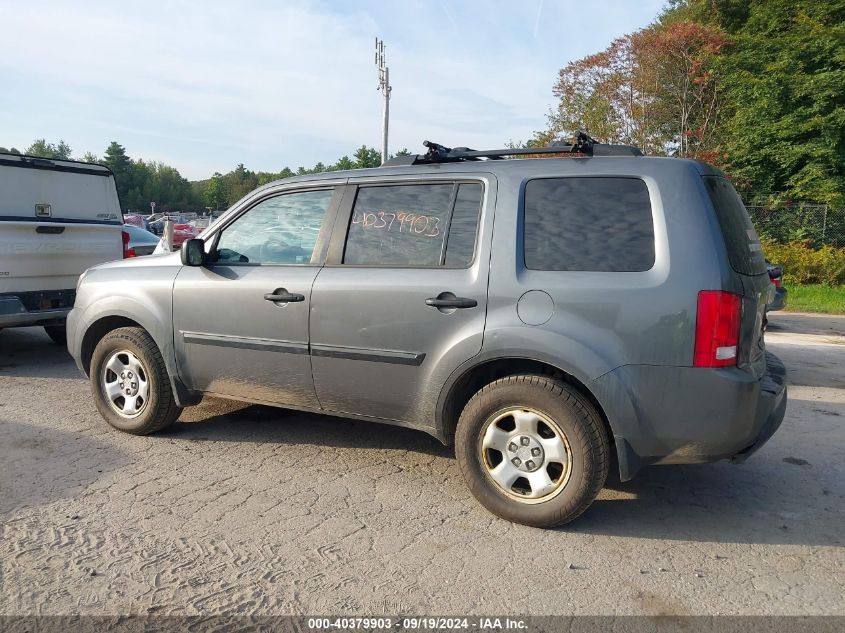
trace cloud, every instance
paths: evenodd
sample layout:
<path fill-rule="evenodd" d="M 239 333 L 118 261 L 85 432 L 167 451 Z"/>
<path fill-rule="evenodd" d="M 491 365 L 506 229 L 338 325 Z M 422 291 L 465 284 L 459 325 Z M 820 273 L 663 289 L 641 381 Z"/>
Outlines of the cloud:
<path fill-rule="evenodd" d="M 374 34 L 385 38 L 392 85 L 390 148 L 418 150 L 425 137 L 450 145 L 499 146 L 508 139 L 525 138 L 544 125 L 555 70 L 575 56 L 601 48 L 617 33 L 609 23 L 607 41 L 588 42 L 586 51 L 574 50 L 563 16 L 573 12 L 563 4 L 543 7 L 543 27 L 538 35 L 540 10 L 495 0 L 479 12 L 477 3 L 375 2 L 336 5 L 318 1 L 219 3 L 153 0 L 138 4 L 96 1 L 72 4 L 52 0 L 24 3 L 0 0 L 0 20 L 4 25 L 4 53 L 0 58 L 0 109 L 15 128 L 0 131 L 2 145 L 27 146 L 34 137 L 65 138 L 79 155 L 88 150 L 100 153 L 110 140 L 122 141 L 131 155 L 155 160 L 165 156 L 189 178 L 207 177 L 209 166 L 224 172 L 241 161 L 254 169 L 270 169 L 332 161 L 363 143 L 379 147 L 381 106 L 372 54 Z M 641 23 L 653 16 L 638 8 Z"/>

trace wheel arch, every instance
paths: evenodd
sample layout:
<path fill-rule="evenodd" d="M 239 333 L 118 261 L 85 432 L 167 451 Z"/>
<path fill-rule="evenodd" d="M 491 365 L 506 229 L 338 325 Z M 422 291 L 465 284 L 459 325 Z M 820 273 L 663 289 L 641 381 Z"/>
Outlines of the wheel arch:
<path fill-rule="evenodd" d="M 132 301 L 132 311 L 94 304 L 86 312 L 83 320 L 86 324 L 81 330 L 81 338 L 78 343 L 78 364 L 85 374 L 90 376 L 90 364 L 95 349 L 100 340 L 110 332 L 121 327 L 137 327 L 143 329 L 152 338 L 163 357 L 172 389 L 178 405 L 182 407 L 197 404 L 201 399 L 201 395 L 188 390 L 179 378 L 174 356 L 172 338 L 167 327 L 140 303 Z"/>
<path fill-rule="evenodd" d="M 90 376 L 90 366 L 94 351 L 98 343 L 111 331 L 124 327 L 138 327 L 147 331 L 143 326 L 136 321 L 125 316 L 119 315 L 109 315 L 100 318 L 89 325 L 85 331 L 81 342 L 80 353 L 80 360 L 82 368 L 86 375 Z"/>
<path fill-rule="evenodd" d="M 506 376 L 521 374 L 534 374 L 554 377 L 573 387 L 595 408 L 601 419 L 608 437 L 609 449 L 614 457 L 620 458 L 618 443 L 615 438 L 622 438 L 614 429 L 614 425 L 607 414 L 607 409 L 592 390 L 588 387 L 589 379 L 562 365 L 537 356 L 513 353 L 483 358 L 476 358 L 474 362 L 455 371 L 441 391 L 436 410 L 436 436 L 445 444 L 449 445 L 453 443 L 456 426 L 462 410 L 471 397 L 483 386 Z M 629 478 L 627 465 L 622 463 L 627 455 L 623 455 L 619 463 L 620 475 L 624 480 Z"/>

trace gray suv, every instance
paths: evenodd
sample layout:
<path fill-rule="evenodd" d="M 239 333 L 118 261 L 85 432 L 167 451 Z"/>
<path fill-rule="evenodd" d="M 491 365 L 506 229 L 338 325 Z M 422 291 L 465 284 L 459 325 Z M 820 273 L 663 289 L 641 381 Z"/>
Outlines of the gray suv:
<path fill-rule="evenodd" d="M 697 161 L 643 156 L 633 147 L 601 145 L 582 135 L 577 145 L 525 150 L 478 151 L 428 144 L 428 154 L 397 158 L 382 168 L 310 175 L 269 183 L 246 196 L 180 253 L 114 262 L 89 269 L 78 284 L 75 306 L 68 319 L 68 346 L 80 369 L 89 376 L 98 409 L 109 425 L 141 435 L 164 429 L 205 395 L 411 427 L 452 444 L 467 484 L 480 503 L 499 516 L 536 527 L 568 523 L 586 510 L 603 486 L 613 457 L 624 482 L 645 465 L 745 460 L 781 425 L 786 404 L 785 369 L 764 347 L 763 322 L 769 280 L 761 247 L 740 199 L 721 171 Z M 552 158 L 513 159 L 519 153 L 552 154 Z"/>

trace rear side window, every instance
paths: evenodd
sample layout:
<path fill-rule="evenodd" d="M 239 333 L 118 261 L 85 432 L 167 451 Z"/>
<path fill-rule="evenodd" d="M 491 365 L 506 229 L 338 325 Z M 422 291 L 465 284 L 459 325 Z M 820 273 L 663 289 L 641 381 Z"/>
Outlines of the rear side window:
<path fill-rule="evenodd" d="M 729 181 L 722 177 L 706 176 L 704 180 L 721 229 L 731 267 L 738 273 L 748 275 L 757 275 L 766 272 L 765 259 L 759 239 L 741 199 Z"/>
<path fill-rule="evenodd" d="M 632 272 L 649 270 L 655 263 L 655 250 L 652 211 L 647 187 L 641 179 L 622 177 L 572 177 L 531 180 L 526 184 L 524 197 L 524 252 L 525 264 L 528 269 L 554 271 Z"/>
<path fill-rule="evenodd" d="M 352 265 L 431 267 L 466 267 L 472 262 L 475 248 L 482 192 L 482 185 L 473 183 L 435 183 L 419 185 L 396 185 L 359 187 L 354 205 L 345 248 L 343 263 Z"/>

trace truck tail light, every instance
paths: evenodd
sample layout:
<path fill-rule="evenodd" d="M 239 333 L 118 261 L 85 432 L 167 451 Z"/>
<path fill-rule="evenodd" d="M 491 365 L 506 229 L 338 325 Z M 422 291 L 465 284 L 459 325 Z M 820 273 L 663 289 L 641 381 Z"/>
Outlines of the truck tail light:
<path fill-rule="evenodd" d="M 126 231 L 122 231 L 123 255 L 123 259 L 134 257 L 136 257 L 136 253 L 133 248 L 129 247 L 130 237 L 129 233 Z"/>
<path fill-rule="evenodd" d="M 740 329 L 741 311 L 741 299 L 738 295 L 723 291 L 703 290 L 698 295 L 693 367 L 723 367 L 736 365 Z"/>
<path fill-rule="evenodd" d="M 780 277 L 776 277 L 771 280 L 774 285 L 779 288 L 781 287 L 782 283 L 782 281 Z"/>

